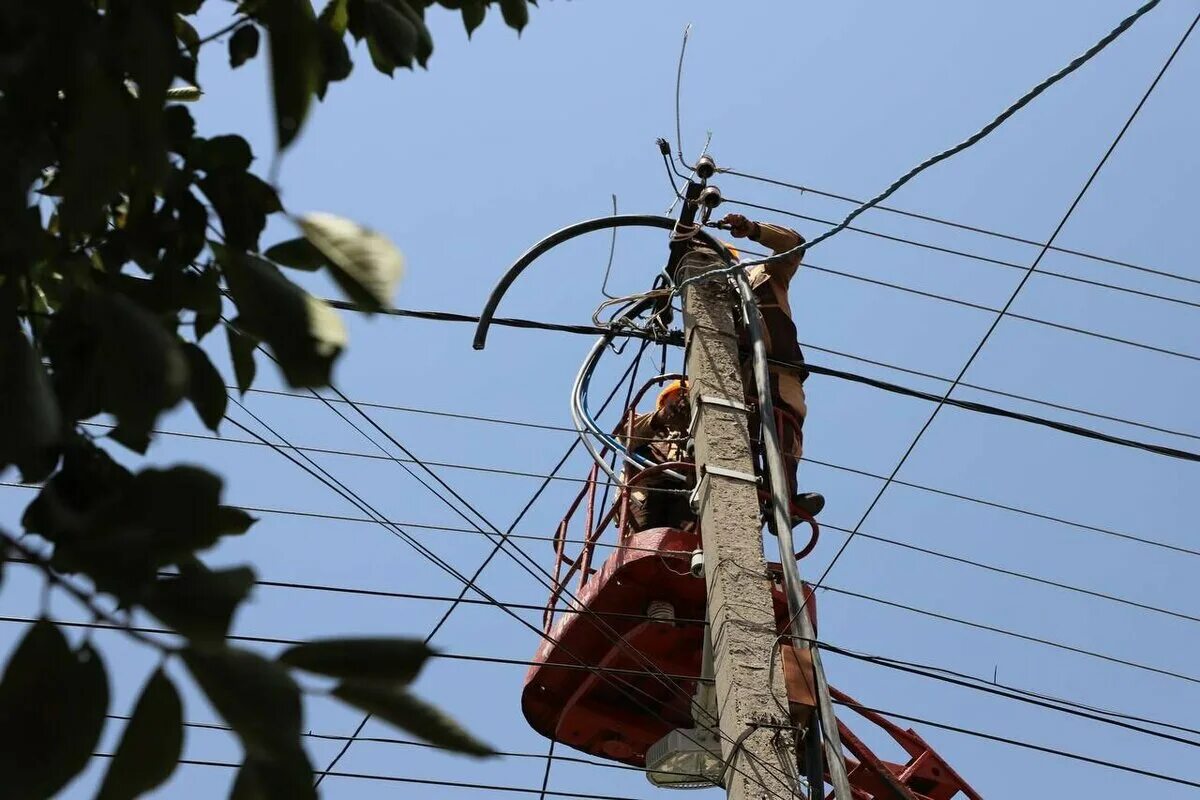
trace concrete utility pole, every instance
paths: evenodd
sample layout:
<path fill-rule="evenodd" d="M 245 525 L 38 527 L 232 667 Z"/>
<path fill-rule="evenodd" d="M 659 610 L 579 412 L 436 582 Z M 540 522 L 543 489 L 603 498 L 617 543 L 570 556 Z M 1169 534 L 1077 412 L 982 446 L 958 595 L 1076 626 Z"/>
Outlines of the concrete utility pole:
<path fill-rule="evenodd" d="M 705 575 L 722 754 L 727 763 L 736 759 L 725 775 L 729 800 L 760 800 L 801 796 L 795 783 L 796 762 L 792 738 L 780 727 L 792 724 L 780 707 L 788 708 L 782 667 L 777 663 L 772 677 L 769 667 L 777 642 L 776 623 L 761 538 L 760 505 L 748 430 L 748 421 L 733 313 L 737 297 L 725 281 L 692 285 L 684 290 L 684 322 L 686 342 L 686 365 L 693 411 L 698 510 L 704 537 Z M 683 256 L 678 275 L 680 279 L 724 266 L 712 251 L 698 250 Z"/>

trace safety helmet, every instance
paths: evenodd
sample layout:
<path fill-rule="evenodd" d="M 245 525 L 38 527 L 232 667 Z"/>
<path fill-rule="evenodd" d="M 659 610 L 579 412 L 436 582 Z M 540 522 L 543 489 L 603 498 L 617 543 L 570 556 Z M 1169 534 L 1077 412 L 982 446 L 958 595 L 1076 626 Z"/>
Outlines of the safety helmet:
<path fill-rule="evenodd" d="M 687 391 L 687 385 L 686 380 L 675 380 L 666 384 L 660 392 L 656 401 L 656 410 L 661 410 L 674 395 Z"/>

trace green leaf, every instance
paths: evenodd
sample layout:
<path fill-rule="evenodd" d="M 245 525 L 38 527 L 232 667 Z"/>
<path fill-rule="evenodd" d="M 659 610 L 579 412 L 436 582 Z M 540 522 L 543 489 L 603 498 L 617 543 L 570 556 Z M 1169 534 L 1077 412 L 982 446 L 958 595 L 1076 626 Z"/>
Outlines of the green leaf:
<path fill-rule="evenodd" d="M 258 340 L 244 333 L 237 328 L 240 318 L 231 325 L 227 325 L 226 328 L 231 358 L 239 391 L 244 395 L 254 382 L 256 371 L 256 364 L 254 354 L 258 345 Z"/>
<path fill-rule="evenodd" d="M 353 65 L 349 51 L 344 40 L 344 33 L 336 32 L 322 25 L 319 30 L 321 62 L 321 72 L 316 92 L 318 98 L 323 100 L 329 83 L 344 80 L 352 73 Z"/>
<path fill-rule="evenodd" d="M 346 0 L 347 31 L 349 31 L 355 42 L 359 42 L 370 33 L 369 21 L 367 7 L 367 0 Z"/>
<path fill-rule="evenodd" d="M 201 348 L 191 343 L 184 343 L 183 348 L 189 364 L 189 385 L 188 396 L 207 428 L 216 432 L 224 416 L 228 399 L 223 379 Z"/>
<path fill-rule="evenodd" d="M 248 170 L 253 160 L 253 155 L 250 145 L 243 137 L 231 134 L 212 137 L 208 139 L 197 139 L 193 141 L 188 160 L 190 167 L 208 172 L 217 172 L 221 171 L 242 172 Z"/>
<path fill-rule="evenodd" d="M 22 523 L 27 533 L 35 533 L 54 543 L 70 542 L 83 536 L 89 529 L 93 516 L 124 493 L 133 480 L 132 474 L 90 440 L 76 434 L 65 441 L 61 468 L 47 482 L 23 514 Z"/>
<path fill-rule="evenodd" d="M 213 250 L 224 267 L 228 285 L 239 310 L 238 327 L 267 343 L 274 353 L 288 382 L 298 388 L 328 385 L 333 362 L 346 344 L 346 332 L 339 318 L 330 306 L 305 292 L 285 278 L 276 266 L 259 257 L 230 251 L 215 244 Z"/>
<path fill-rule="evenodd" d="M 191 55 L 194 59 L 196 57 L 200 48 L 200 38 L 198 33 L 194 27 L 186 20 L 181 16 L 175 16 L 173 20 L 173 27 L 175 36 Z"/>
<path fill-rule="evenodd" d="M 329 261 L 316 246 L 303 237 L 299 237 L 276 244 L 266 250 L 263 255 L 268 259 L 277 264 L 295 269 L 307 271 L 314 271 L 329 265 Z"/>
<path fill-rule="evenodd" d="M 294 752 L 269 760 L 251 756 L 247 757 L 236 778 L 229 800 L 317 800 L 317 791 L 314 785 L 312 767 L 303 749 L 297 748 Z"/>
<path fill-rule="evenodd" d="M 196 337 L 198 341 L 203 339 L 216 325 L 220 321 L 222 308 L 222 297 L 219 281 L 219 274 L 216 269 L 206 268 L 195 281 L 193 303 L 189 306 L 195 310 L 195 316 L 193 322 Z"/>
<path fill-rule="evenodd" d="M 55 387 L 64 412 L 71 419 L 83 419 L 105 410 L 115 415 L 118 423 L 113 438 L 126 443 L 144 442 L 161 411 L 176 405 L 187 390 L 187 362 L 179 340 L 158 318 L 118 292 L 93 291 L 75 293 L 55 316 L 45 338 L 45 350 L 53 365 Z"/>
<path fill-rule="evenodd" d="M 171 105 L 166 108 L 164 113 L 167 142 L 171 151 L 181 155 L 186 155 L 190 148 L 195 132 L 195 123 L 186 107 L 179 105 Z"/>
<path fill-rule="evenodd" d="M 234 172 L 223 171 L 209 173 L 198 185 L 212 202 L 220 218 L 225 241 L 231 247 L 247 250 L 257 250 L 259 237 L 265 226 L 267 215 L 280 211 L 282 207 L 274 188 L 249 172 Z"/>
<path fill-rule="evenodd" d="M 391 56 L 380 42 L 378 38 L 373 35 L 368 35 L 367 40 L 368 52 L 373 64 L 378 71 L 392 78 L 396 66 L 395 62 Z"/>
<path fill-rule="evenodd" d="M 349 20 L 348 0 L 329 0 L 319 16 L 320 22 L 327 28 L 340 36 L 346 32 Z"/>
<path fill-rule="evenodd" d="M 394 6 L 409 20 L 417 34 L 417 38 L 414 53 L 418 63 L 424 68 L 433 52 L 433 42 L 431 34 L 425 24 L 422 13 L 418 13 L 407 0 L 391 0 Z"/>
<path fill-rule="evenodd" d="M 390 723 L 432 744 L 452 750 L 479 757 L 495 755 L 496 751 L 473 737 L 450 718 L 434 707 L 398 688 L 385 687 L 378 684 L 353 682 L 348 681 L 335 688 L 331 694 L 343 701 Z"/>
<path fill-rule="evenodd" d="M 486 14 L 486 4 L 485 0 L 462 0 L 461 11 L 464 24 L 469 39 L 473 33 L 484 21 Z"/>
<path fill-rule="evenodd" d="M 418 32 L 410 19 L 397 6 L 404 0 L 367 0 L 367 7 L 370 29 L 369 44 L 373 43 L 376 49 L 386 57 L 385 65 L 375 64 L 381 71 L 391 75 L 391 70 L 383 68 L 388 63 L 411 68 L 413 58 L 418 46 Z"/>
<path fill-rule="evenodd" d="M 11 657 L 0 685 L 0 773 L 6 800 L 40 800 L 54 795 L 85 767 L 99 738 L 108 704 L 107 676 L 98 655 L 89 645 L 74 653 L 57 627 L 43 618 L 31 626 Z"/>
<path fill-rule="evenodd" d="M 307 239 L 328 258 L 332 268 L 332 275 L 349 297 L 369 310 L 382 310 L 390 306 L 392 293 L 404 270 L 403 258 L 387 238 L 356 223 L 331 214 L 313 213 L 301 217 L 298 222 Z"/>
<path fill-rule="evenodd" d="M 123 80 L 113 77 L 109 70 L 87 65 L 102 63 L 105 58 L 95 50 L 100 43 L 92 43 L 85 51 L 73 53 L 71 61 L 75 66 L 76 73 L 65 99 L 66 107 L 59 112 L 65 128 L 55 135 L 64 137 L 59 187 L 64 198 L 59 208 L 61 228 L 68 233 L 87 233 L 104 227 L 106 206 L 115 200 L 122 187 L 133 154 L 130 140 L 129 117 L 123 112 L 129 99 Z"/>
<path fill-rule="evenodd" d="M 222 485 L 219 477 L 198 467 L 179 465 L 164 469 L 145 469 L 122 483 L 112 495 L 80 502 L 66 492 L 72 487 L 64 480 L 61 492 L 57 480 L 46 504 L 39 505 L 35 515 L 31 506 L 28 522 L 40 531 L 48 526 L 57 545 L 53 563 L 65 570 L 86 572 L 101 588 L 129 602 L 138 600 L 146 584 L 154 582 L 156 572 L 167 565 L 189 562 L 197 551 L 211 547 L 223 536 L 240 534 L 245 528 L 243 515 L 233 514 L 219 502 Z M 87 477 L 71 475 L 71 483 Z"/>
<path fill-rule="evenodd" d="M 245 533 L 259 520 L 242 509 L 223 505 L 217 507 L 216 520 L 217 528 L 225 535 L 240 535 Z"/>
<path fill-rule="evenodd" d="M 215 708 L 239 736 L 248 754 L 269 761 L 294 752 L 299 746 L 302 712 L 299 688 L 283 666 L 249 651 L 230 647 L 219 647 L 209 650 L 185 649 L 182 654 L 184 662 Z"/>
<path fill-rule="evenodd" d="M 414 679 L 432 652 L 423 641 L 412 639 L 363 638 L 318 640 L 291 647 L 279 656 L 280 661 L 292 667 L 338 678 L 399 684 L 407 684 Z"/>
<path fill-rule="evenodd" d="M 96 800 L 133 800 L 164 783 L 174 771 L 183 748 L 183 710 L 179 694 L 168 676 L 161 668 L 153 673 L 143 689 L 112 760 Z"/>
<path fill-rule="evenodd" d="M 320 65 L 317 25 L 310 0 L 265 0 L 261 15 L 268 29 L 268 33 L 278 146 L 281 152 L 291 144 L 301 129 L 318 82 Z"/>
<path fill-rule="evenodd" d="M 255 25 L 249 23 L 236 29 L 229 41 L 229 58 L 231 68 L 237 68 L 257 55 L 259 47 L 260 37 L 259 31 Z"/>
<path fill-rule="evenodd" d="M 528 8 L 525 0 L 499 0 L 500 5 L 503 18 L 508 26 L 520 32 L 526 25 L 529 19 Z"/>
<path fill-rule="evenodd" d="M 14 320 L 0 332 L 0 472 L 9 464 L 16 464 L 21 472 L 23 482 L 30 483 L 42 480 L 52 471 L 58 458 L 58 448 L 62 434 L 62 426 L 58 404 L 49 379 L 37 353 Z"/>
<path fill-rule="evenodd" d="M 248 595 L 254 585 L 255 575 L 252 569 L 245 567 L 213 571 L 198 563 L 181 571 L 181 575 L 160 577 L 151 587 L 144 597 L 143 604 L 147 611 L 175 630 L 199 644 L 219 644 L 224 641 L 237 608 Z"/>

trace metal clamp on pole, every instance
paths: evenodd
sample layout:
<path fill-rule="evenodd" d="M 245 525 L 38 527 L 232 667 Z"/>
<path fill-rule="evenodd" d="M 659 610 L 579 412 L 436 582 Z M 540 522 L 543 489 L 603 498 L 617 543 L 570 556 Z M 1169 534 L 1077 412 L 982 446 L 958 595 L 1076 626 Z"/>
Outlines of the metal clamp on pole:
<path fill-rule="evenodd" d="M 748 415 L 750 410 L 745 403 L 716 395 L 706 394 L 701 394 L 693 405 L 688 427 L 689 437 L 694 438 L 702 406 L 718 406 Z"/>
<path fill-rule="evenodd" d="M 694 512 L 699 513 L 702 508 L 707 496 L 709 484 L 709 477 L 713 475 L 749 483 L 757 486 L 760 482 L 756 475 L 713 465 L 701 464 L 696 486 L 689 496 L 689 503 Z"/>

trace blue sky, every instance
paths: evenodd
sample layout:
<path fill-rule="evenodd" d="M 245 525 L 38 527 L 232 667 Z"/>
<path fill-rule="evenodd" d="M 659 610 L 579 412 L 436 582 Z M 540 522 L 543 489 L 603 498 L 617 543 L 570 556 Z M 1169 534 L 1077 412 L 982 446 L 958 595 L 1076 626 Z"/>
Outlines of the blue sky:
<path fill-rule="evenodd" d="M 872 196 L 915 163 L 961 139 L 1099 38 L 1136 6 L 1133 2 L 883 3 L 653 2 L 543 2 L 520 37 L 491 18 L 469 44 L 456 15 L 434 9 L 429 19 L 437 47 L 428 72 L 378 76 L 361 48 L 353 77 L 332 90 L 282 164 L 283 201 L 291 211 L 333 211 L 383 230 L 405 251 L 410 269 L 394 300 L 399 307 L 477 313 L 498 275 L 525 248 L 555 228 L 607 213 L 614 193 L 623 211 L 661 213 L 671 199 L 653 139 L 674 134 L 674 74 L 682 29 L 693 22 L 682 96 L 684 148 L 694 156 L 711 130 L 713 155 L 721 165 L 856 197 Z M 1040 241 L 1050 234 L 1196 12 L 1196 3 L 1167 0 L 1107 50 L 972 149 L 920 176 L 892 199 L 892 205 Z M 900 480 L 1186 547 L 1193 546 L 1195 464 L 947 407 L 906 462 Z M 591 341 L 563 334 L 495 329 L 485 352 L 472 351 L 468 325 L 347 316 L 352 346 L 335 373 L 340 390 L 360 401 L 567 425 L 569 384 Z M 1014 579 L 871 540 L 855 539 L 830 575 L 828 585 L 1199 678 L 1196 623 Z M 1200 613 L 1191 583 L 1196 557 L 894 484 L 863 525 L 864 532 L 1186 613 Z M 1200 279 L 1192 238 L 1197 208 L 1200 42 L 1187 44 L 1057 240 L 1058 245 Z M 1187 726 L 1200 685 L 826 591 L 820 598 L 821 637 L 843 647 L 992 677 L 1012 685 Z M 966 375 L 970 383 L 1199 435 L 1197 361 L 1006 318 Z M 938 375 L 956 375 L 993 319 L 988 313 L 810 270 L 798 276 L 791 293 L 803 342 Z M 1200 780 L 1189 749 L 836 656 L 826 657 L 830 681 L 869 705 Z M 380 526 L 264 513 L 252 532 L 212 553 L 213 563 L 253 563 L 265 579 L 436 595 L 457 594 L 458 586 Z M 888 475 L 932 409 L 926 402 L 818 376 L 808 382 L 807 456 L 869 473 Z M 983 796 L 1187 796 L 1187 788 L 921 726 L 917 728 Z M 1035 274 L 1015 301 L 1013 312 L 1197 356 L 1198 309 Z M 283 638 L 346 634 L 427 635 L 446 604 L 261 587 L 236 621 L 238 634 Z M 1022 276 L 1013 269 L 847 231 L 810 252 L 810 263 L 999 308 Z M 422 459 L 544 474 L 571 442 L 571 434 L 370 408 L 370 415 Z M 161 436 L 152 458 L 210 464 L 228 478 L 227 501 L 251 506 L 359 516 L 345 501 L 266 447 Z M 518 709 L 523 667 L 445 659 L 431 663 L 417 689 L 502 750 L 545 752 Z M 528 272 L 504 301 L 503 314 L 584 323 L 597 301 L 609 243 L 599 235 L 560 249 Z M 194 109 L 202 133 L 243 132 L 267 171 L 274 141 L 262 59 L 231 73 L 219 44 L 205 54 L 204 98 Z M 540 788 L 544 763 L 531 758 L 474 762 L 407 746 L 359 742 L 338 765 L 345 772 Z M 462 522 L 391 462 L 317 454 L 319 462 L 395 521 L 455 526 Z M 315 400 L 249 394 L 247 405 L 295 444 L 377 454 L 377 449 Z M 535 635 L 492 607 L 460 606 L 433 641 L 444 652 L 527 660 L 538 645 Z M 859 218 L 860 227 L 1028 266 L 1038 248 L 876 211 Z M 537 479 L 445 468 L 440 475 L 504 530 L 537 485 Z M 1040 267 L 1200 303 L 1200 286 L 1051 251 Z M 827 495 L 826 523 L 852 528 L 881 484 L 865 476 L 809 464 L 802 480 Z M 550 789 L 650 798 L 653 791 L 639 774 L 556 762 Z M 718 181 L 726 196 L 832 220 L 851 205 L 727 176 Z M 612 283 L 620 293 L 645 289 L 664 256 L 660 237 L 623 232 L 617 244 Z M 129 708 L 155 660 L 153 652 L 101 632 L 118 713 Z M 331 777 L 321 786 L 327 798 L 481 797 L 482 791 Z M 956 395 L 1189 450 L 1198 442 L 962 389 Z M 502 555 L 484 571 L 480 584 L 505 602 L 544 603 L 545 590 Z M 492 546 L 478 535 L 411 529 L 414 535 L 462 571 L 474 571 Z M 182 766 L 156 798 L 221 797 L 233 771 Z M 579 484 L 556 481 L 517 529 L 548 537 Z M 14 566 L 0 600 L 3 615 L 35 615 L 38 583 Z M 307 730 L 346 736 L 359 715 L 319 698 L 308 704 Z M 808 350 L 809 360 L 938 392 L 945 384 Z M 237 761 L 237 744 L 222 732 L 189 730 L 188 758 Z M 801 572 L 819 575 L 844 538 L 829 529 Z M 0 524 L 15 528 L 30 492 L 0 492 Z M 94 763 L 65 795 L 90 797 L 105 764 Z M 214 2 L 196 26 L 204 33 L 224 25 L 228 4 Z M 203 431 L 186 408 L 161 421 L 167 431 Z M 217 721 L 199 694 L 187 692 L 188 720 Z M 608 357 L 595 384 L 606 389 L 628 361 Z M 338 742 L 309 740 L 314 763 L 326 764 Z M 549 544 L 522 540 L 518 545 L 550 567 Z M 0 625 L 0 652 L 8 653 L 22 626 Z M 54 601 L 61 619 L 87 619 L 65 599 Z M 295 235 L 284 222 L 267 232 L 267 243 Z M 587 462 L 579 455 L 562 474 L 583 478 Z M 214 334 L 208 348 L 225 364 L 223 338 Z M 262 363 L 260 387 L 281 387 Z M 824 226 L 793 221 L 810 238 Z M 395 735 L 372 722 L 369 736 Z"/>

